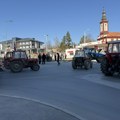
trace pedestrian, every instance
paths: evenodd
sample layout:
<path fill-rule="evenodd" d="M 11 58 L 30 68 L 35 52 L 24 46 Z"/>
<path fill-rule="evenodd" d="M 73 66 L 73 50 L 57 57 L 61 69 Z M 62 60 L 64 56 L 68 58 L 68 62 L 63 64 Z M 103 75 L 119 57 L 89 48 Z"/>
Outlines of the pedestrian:
<path fill-rule="evenodd" d="M 67 56 L 65 53 L 65 60 Z"/>
<path fill-rule="evenodd" d="M 56 58 L 57 56 L 57 62 L 59 66 L 60 64 L 60 56 L 58 52 L 57 54 Z"/>
<path fill-rule="evenodd" d="M 2 62 L 0 62 L 0 72 L 3 71 L 3 67 L 2 69 L 3 65 L 2 67 Z"/>
<path fill-rule="evenodd" d="M 45 53 L 43 53 L 42 58 L 42 64 L 45 64 L 46 57 Z"/>
<path fill-rule="evenodd" d="M 55 62 L 56 60 L 56 54 L 55 52 L 54 56 Z"/>
<path fill-rule="evenodd" d="M 41 64 L 41 54 L 40 52 L 38 56 L 39 64 Z"/>

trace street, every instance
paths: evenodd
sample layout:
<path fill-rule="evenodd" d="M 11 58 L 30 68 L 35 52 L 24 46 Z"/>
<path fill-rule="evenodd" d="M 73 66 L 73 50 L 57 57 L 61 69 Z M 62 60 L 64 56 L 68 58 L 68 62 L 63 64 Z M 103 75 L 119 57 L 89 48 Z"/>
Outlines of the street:
<path fill-rule="evenodd" d="M 8 97 L 18 99 L 16 100 L 22 99 L 32 101 L 34 101 L 34 103 L 38 102 L 43 105 L 50 106 L 63 112 L 73 116 L 76 118 L 75 120 L 79 119 L 84 120 L 119 120 L 120 118 L 120 75 L 115 75 L 112 77 L 108 77 L 104 76 L 100 70 L 100 64 L 99 64 L 95 62 L 94 61 L 93 68 L 88 70 L 82 69 L 75 69 L 77 70 L 72 69 L 72 67 L 71 62 L 62 62 L 58 67 L 57 62 L 48 62 L 44 65 L 40 65 L 40 70 L 36 72 L 29 69 L 25 69 L 20 73 L 11 73 L 10 71 L 6 70 L 4 72 L 0 72 L 0 98 L 4 97 Z M 0 111 L 0 117 L 2 114 L 2 108 Z M 1 102 L 0 102 L 1 105 L 3 103 Z M 73 118 L 70 120 L 74 120 Z M 62 117 L 61 120 L 63 120 Z"/>

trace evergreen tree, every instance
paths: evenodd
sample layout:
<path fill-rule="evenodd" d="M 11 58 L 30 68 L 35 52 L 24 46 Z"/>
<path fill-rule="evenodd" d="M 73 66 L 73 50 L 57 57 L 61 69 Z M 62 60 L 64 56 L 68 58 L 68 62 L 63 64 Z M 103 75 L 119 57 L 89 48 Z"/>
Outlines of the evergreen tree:
<path fill-rule="evenodd" d="M 65 49 L 73 47 L 72 44 L 72 40 L 69 32 L 67 32 L 65 36 L 64 35 L 60 45 L 60 49 L 61 51 L 65 51 Z"/>
<path fill-rule="evenodd" d="M 80 40 L 80 44 L 84 43 L 84 36 L 82 36 Z"/>
<path fill-rule="evenodd" d="M 67 48 L 70 48 L 72 44 L 72 40 L 69 32 L 67 32 L 65 37 L 66 43 Z"/>
<path fill-rule="evenodd" d="M 66 47 L 66 36 L 63 36 L 62 43 L 61 41 L 60 47 L 60 51 L 65 51 Z"/>

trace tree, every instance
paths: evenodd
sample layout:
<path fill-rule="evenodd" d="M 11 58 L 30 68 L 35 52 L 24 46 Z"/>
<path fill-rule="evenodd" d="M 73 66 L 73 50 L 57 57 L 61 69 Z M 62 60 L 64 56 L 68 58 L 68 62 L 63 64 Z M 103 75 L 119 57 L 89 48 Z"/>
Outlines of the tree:
<path fill-rule="evenodd" d="M 95 40 L 90 36 L 92 35 L 89 34 L 87 35 L 85 37 L 85 35 L 81 37 L 80 42 L 80 44 L 85 43 L 91 42 Z"/>
<path fill-rule="evenodd" d="M 60 45 L 59 39 L 56 37 L 54 40 L 54 48 L 58 49 L 56 50 L 59 51 Z"/>
<path fill-rule="evenodd" d="M 80 44 L 84 43 L 84 37 L 83 35 L 80 39 Z"/>
<path fill-rule="evenodd" d="M 60 46 L 60 42 L 58 38 L 56 37 L 54 40 L 54 47 L 57 48 Z"/>
<path fill-rule="evenodd" d="M 70 48 L 72 44 L 72 40 L 69 32 L 67 32 L 65 38 L 65 40 L 67 48 Z"/>
<path fill-rule="evenodd" d="M 50 40 L 48 40 L 46 44 L 46 49 L 48 50 L 52 49 L 52 45 Z"/>
<path fill-rule="evenodd" d="M 61 42 L 60 47 L 61 51 L 65 51 L 65 49 L 73 47 L 72 44 L 72 40 L 69 32 L 68 31 L 64 37 L 63 35 L 63 38 Z"/>
<path fill-rule="evenodd" d="M 60 51 L 63 51 L 61 52 L 65 51 L 66 47 L 66 36 L 63 36 L 63 38 L 60 44 Z"/>

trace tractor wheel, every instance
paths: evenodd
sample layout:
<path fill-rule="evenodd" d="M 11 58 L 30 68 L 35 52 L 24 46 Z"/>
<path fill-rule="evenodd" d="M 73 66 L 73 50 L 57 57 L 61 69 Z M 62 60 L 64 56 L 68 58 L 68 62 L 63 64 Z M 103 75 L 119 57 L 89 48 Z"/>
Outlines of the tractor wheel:
<path fill-rule="evenodd" d="M 38 71 L 40 68 L 41 67 L 37 64 L 33 64 L 31 67 L 31 70 L 36 71 Z"/>
<path fill-rule="evenodd" d="M 77 67 L 74 60 L 73 62 L 72 60 L 72 67 L 73 69 L 77 69 Z"/>
<path fill-rule="evenodd" d="M 87 71 L 90 67 L 91 69 L 91 62 L 89 60 L 85 60 L 84 62 L 84 66 Z"/>
<path fill-rule="evenodd" d="M 23 70 L 23 63 L 20 61 L 12 61 L 10 64 L 10 70 L 15 73 L 20 72 Z"/>
<path fill-rule="evenodd" d="M 103 59 L 101 62 L 101 70 L 103 73 L 104 74 L 107 76 L 112 76 L 114 72 L 111 70 L 110 71 L 111 68 L 107 59 Z"/>

